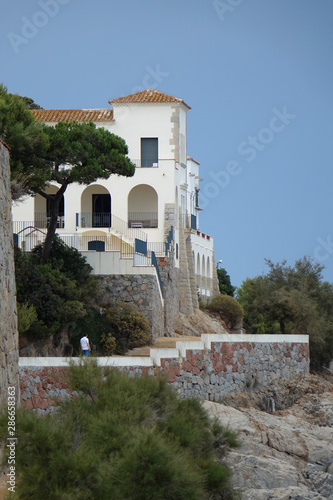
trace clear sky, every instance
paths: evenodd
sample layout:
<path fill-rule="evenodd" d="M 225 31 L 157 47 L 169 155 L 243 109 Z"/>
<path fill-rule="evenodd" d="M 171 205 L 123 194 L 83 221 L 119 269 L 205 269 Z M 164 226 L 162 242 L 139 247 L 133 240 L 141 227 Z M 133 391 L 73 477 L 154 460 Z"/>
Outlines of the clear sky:
<path fill-rule="evenodd" d="M 0 79 L 12 93 L 29 96 L 44 108 L 81 108 L 108 107 L 108 100 L 148 88 L 152 88 L 181 98 L 192 107 L 188 114 L 188 154 L 201 163 L 201 202 L 204 207 L 200 222 L 201 230 L 215 237 L 215 260 L 222 259 L 234 285 L 239 286 L 244 279 L 266 272 L 265 257 L 279 263 L 285 258 L 290 265 L 306 254 L 325 266 L 324 278 L 333 283 L 332 187 L 333 183 L 332 137 L 333 97 L 333 0 L 162 0 L 14 0 L 2 6 L 0 25 Z"/>

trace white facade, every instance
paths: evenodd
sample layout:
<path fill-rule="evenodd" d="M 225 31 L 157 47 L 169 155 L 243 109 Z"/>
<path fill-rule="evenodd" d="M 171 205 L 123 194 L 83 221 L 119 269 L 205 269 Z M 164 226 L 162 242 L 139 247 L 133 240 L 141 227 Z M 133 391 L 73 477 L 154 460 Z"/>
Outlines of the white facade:
<path fill-rule="evenodd" d="M 103 241 L 103 250 L 130 254 L 133 250 L 134 237 L 148 240 L 148 249 L 153 250 L 160 256 L 164 255 L 165 241 L 171 226 L 165 215 L 165 208 L 174 205 L 175 217 L 173 226 L 175 266 L 179 267 L 178 247 L 180 230 L 190 234 L 198 287 L 201 294 L 209 296 L 211 291 L 204 278 L 212 279 L 215 268 L 212 238 L 202 233 L 199 227 L 199 163 L 187 156 L 187 113 L 190 108 L 180 99 L 152 90 L 148 90 L 122 98 L 110 101 L 114 111 L 108 110 L 34 110 L 35 118 L 52 126 L 61 119 L 53 117 L 58 113 L 66 119 L 89 120 L 81 115 L 108 112 L 108 119 L 94 121 L 98 125 L 123 138 L 128 146 L 128 155 L 136 166 L 134 177 L 111 175 L 108 180 L 102 179 L 88 186 L 76 184 L 69 185 L 64 195 L 64 205 L 57 232 L 67 242 L 82 251 L 102 249 L 88 242 L 94 240 Z M 13 205 L 14 233 L 18 234 L 19 245 L 28 250 L 43 239 L 47 228 L 47 201 L 38 194 Z M 48 188 L 49 193 L 56 189 L 55 185 Z M 153 158 L 146 157 L 151 150 Z M 106 274 L 107 269 L 98 269 Z"/>

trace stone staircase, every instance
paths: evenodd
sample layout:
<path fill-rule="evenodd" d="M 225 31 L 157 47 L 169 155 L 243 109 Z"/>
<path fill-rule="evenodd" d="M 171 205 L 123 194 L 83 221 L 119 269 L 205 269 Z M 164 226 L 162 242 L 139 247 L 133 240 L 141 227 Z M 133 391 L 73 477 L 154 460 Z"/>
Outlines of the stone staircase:
<path fill-rule="evenodd" d="M 159 337 L 155 339 L 152 345 L 143 346 L 141 347 L 135 348 L 126 352 L 124 356 L 136 357 L 140 356 L 145 357 L 150 357 L 150 349 L 166 349 L 164 348 L 175 349 L 176 347 L 176 342 L 183 341 L 201 341 L 200 337 L 189 336 L 189 337 L 185 336 L 181 337 Z"/>

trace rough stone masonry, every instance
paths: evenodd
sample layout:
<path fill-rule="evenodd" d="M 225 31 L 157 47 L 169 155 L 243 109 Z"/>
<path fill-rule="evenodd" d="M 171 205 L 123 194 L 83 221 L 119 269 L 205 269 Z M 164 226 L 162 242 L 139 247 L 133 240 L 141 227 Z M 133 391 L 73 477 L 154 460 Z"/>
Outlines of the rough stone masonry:
<path fill-rule="evenodd" d="M 11 212 L 10 175 L 9 151 L 5 144 L 0 141 L 0 342 L 1 346 L 0 359 L 0 405 L 7 401 L 7 397 L 8 387 L 15 387 L 16 396 L 18 401 L 19 395 L 18 362 L 19 355 L 18 352 L 18 341 L 15 280 L 12 225 Z"/>
<path fill-rule="evenodd" d="M 301 374 L 306 375 L 309 371 L 309 351 L 308 336 L 298 335 L 285 335 L 203 334 L 199 341 L 180 341 L 176 343 L 176 348 L 150 349 L 150 357 L 132 357 L 120 356 L 95 358 L 99 365 L 111 367 L 128 373 L 132 376 L 149 376 L 164 375 L 181 398 L 194 396 L 202 400 L 220 401 L 231 392 L 248 391 L 255 391 L 283 380 L 290 380 Z M 21 403 L 24 407 L 44 412 L 52 410 L 57 400 L 70 397 L 72 393 L 66 380 L 66 372 L 69 360 L 65 358 L 20 358 Z"/>

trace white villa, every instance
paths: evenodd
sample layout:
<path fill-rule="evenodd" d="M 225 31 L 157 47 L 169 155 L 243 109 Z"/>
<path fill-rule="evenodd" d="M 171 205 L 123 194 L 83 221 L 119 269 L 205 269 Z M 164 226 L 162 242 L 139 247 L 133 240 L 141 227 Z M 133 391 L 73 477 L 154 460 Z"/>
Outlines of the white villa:
<path fill-rule="evenodd" d="M 213 238 L 202 232 L 200 225 L 199 163 L 187 154 L 187 112 L 191 109 L 182 99 L 149 89 L 131 95 L 110 100 L 111 109 L 53 110 L 33 110 L 36 119 L 49 125 L 53 125 L 60 121 L 92 122 L 123 138 L 127 142 L 130 158 L 136 166 L 135 175 L 129 178 L 113 175 L 107 180 L 102 179 L 88 186 L 76 184 L 69 185 L 64 195 L 56 233 L 68 244 L 80 250 L 87 258 L 95 274 L 105 277 L 119 276 L 123 278 L 125 289 L 132 288 L 128 283 L 131 276 L 144 276 L 156 282 L 163 317 L 170 316 L 162 325 L 152 327 L 155 336 L 173 328 L 171 317 L 181 312 L 190 315 L 198 305 L 198 293 L 206 298 L 218 293 L 213 246 Z M 44 239 L 49 218 L 47 201 L 41 195 L 26 198 L 12 207 L 14 236 L 20 248 L 28 251 Z M 147 313 L 151 323 L 154 311 Z M 56 185 L 48 188 L 49 193 L 56 189 Z"/>

